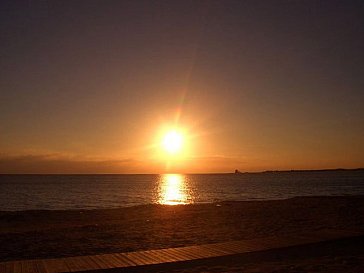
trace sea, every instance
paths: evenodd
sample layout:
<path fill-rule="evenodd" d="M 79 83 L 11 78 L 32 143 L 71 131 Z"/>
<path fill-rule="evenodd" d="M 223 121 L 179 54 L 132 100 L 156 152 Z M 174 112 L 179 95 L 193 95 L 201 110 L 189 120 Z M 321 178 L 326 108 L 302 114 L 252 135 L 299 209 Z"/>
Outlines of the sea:
<path fill-rule="evenodd" d="M 0 175 L 0 211 L 49 210 L 94 209 L 116 208 L 150 204 L 162 204 L 169 205 L 206 203 L 226 201 L 266 200 L 285 199 L 300 196 L 321 196 L 364 195 L 364 169 L 357 170 L 305 171 L 274 171 L 258 173 L 224 174 L 173 174 L 93 175 Z"/>

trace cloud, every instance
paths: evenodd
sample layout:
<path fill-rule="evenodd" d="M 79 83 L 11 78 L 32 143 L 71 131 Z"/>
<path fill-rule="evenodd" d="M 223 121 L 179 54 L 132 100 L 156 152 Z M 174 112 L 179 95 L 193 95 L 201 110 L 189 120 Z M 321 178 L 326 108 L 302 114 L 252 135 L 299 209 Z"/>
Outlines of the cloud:
<path fill-rule="evenodd" d="M 45 155 L 21 155 L 16 156 L 0 155 L 0 173 L 27 173 L 31 174 L 35 173 L 39 174 L 50 173 L 77 173 L 81 174 L 86 173 L 128 173 L 137 172 L 140 165 L 138 161 L 133 159 L 113 160 L 105 160 L 91 159 L 54 154 L 49 154 Z"/>
<path fill-rule="evenodd" d="M 152 160 L 128 158 L 122 159 L 104 159 L 56 153 L 50 153 L 48 154 L 9 155 L 0 155 L 0 173 L 5 174 L 111 174 L 134 173 L 201 173 L 232 172 L 236 169 L 247 170 L 243 167 L 247 165 L 243 159 L 238 157 L 215 156 L 197 157 L 190 158 L 182 161 L 170 162 L 160 161 L 156 162 Z"/>

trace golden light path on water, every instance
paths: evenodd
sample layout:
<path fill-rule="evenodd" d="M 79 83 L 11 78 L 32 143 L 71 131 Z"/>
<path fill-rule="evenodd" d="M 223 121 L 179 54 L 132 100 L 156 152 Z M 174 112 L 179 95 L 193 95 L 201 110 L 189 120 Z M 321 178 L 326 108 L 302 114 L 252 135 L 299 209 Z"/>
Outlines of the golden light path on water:
<path fill-rule="evenodd" d="M 165 174 L 160 176 L 158 195 L 157 203 L 167 205 L 171 205 L 188 204 L 193 203 L 193 194 L 188 185 L 188 181 L 186 180 L 186 176 L 179 174 Z"/>

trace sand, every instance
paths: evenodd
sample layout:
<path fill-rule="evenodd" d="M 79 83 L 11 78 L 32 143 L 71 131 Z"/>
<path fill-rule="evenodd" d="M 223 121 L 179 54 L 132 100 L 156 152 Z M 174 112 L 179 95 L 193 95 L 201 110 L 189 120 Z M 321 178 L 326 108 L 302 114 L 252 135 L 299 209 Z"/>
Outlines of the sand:
<path fill-rule="evenodd" d="M 299 197 L 286 200 L 266 201 L 229 202 L 208 204 L 173 206 L 149 205 L 107 210 L 40 211 L 0 212 L 0 261 L 41 258 L 50 258 L 164 248 L 275 236 L 295 235 L 310 232 L 339 230 L 345 234 L 357 233 L 364 236 L 364 196 L 347 196 L 345 197 Z M 322 249 L 318 248 L 307 256 L 307 249 L 296 249 L 296 255 L 290 256 L 291 251 L 281 254 L 261 254 L 258 258 L 245 261 L 227 261 L 179 269 L 171 269 L 177 272 L 306 272 L 364 272 L 364 251 L 360 240 L 355 240 L 343 246 L 338 243 Z M 340 252 L 329 252 L 335 248 Z"/>

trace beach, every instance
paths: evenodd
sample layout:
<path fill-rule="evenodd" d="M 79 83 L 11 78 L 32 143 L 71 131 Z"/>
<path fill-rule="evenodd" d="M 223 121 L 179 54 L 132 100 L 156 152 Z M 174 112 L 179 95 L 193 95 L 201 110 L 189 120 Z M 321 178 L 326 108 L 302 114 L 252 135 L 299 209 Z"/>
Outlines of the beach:
<path fill-rule="evenodd" d="M 51 258 L 166 248 L 239 240 L 291 235 L 308 234 L 315 232 L 326 232 L 339 231 L 344 235 L 364 235 L 364 196 L 337 196 L 333 197 L 299 197 L 283 200 L 228 202 L 169 206 L 165 205 L 146 205 L 114 209 L 92 210 L 76 210 L 54 211 L 40 210 L 12 212 L 0 212 L 0 261 L 6 261 L 28 259 Z M 173 269 L 191 272 L 239 272 L 243 265 L 245 272 L 260 272 L 259 268 L 265 272 L 299 272 L 303 268 L 310 268 L 314 271 L 325 272 L 325 268 L 332 272 L 344 269 L 348 272 L 360 272 L 355 270 L 364 266 L 364 252 L 358 239 L 347 244 L 334 253 L 325 254 L 325 247 L 307 254 L 304 249 L 298 249 L 296 255 L 282 259 L 276 260 L 268 257 L 260 259 L 246 261 L 242 264 L 231 261 L 222 265 L 212 264 L 206 268 L 195 267 L 186 269 Z"/>

